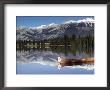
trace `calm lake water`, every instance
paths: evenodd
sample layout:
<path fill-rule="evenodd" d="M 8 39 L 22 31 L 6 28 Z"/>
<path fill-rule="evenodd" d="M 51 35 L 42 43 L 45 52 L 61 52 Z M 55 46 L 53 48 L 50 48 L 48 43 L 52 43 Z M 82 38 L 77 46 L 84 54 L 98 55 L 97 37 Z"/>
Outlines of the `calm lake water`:
<path fill-rule="evenodd" d="M 39 50 L 35 49 L 37 50 L 30 49 L 30 50 L 25 51 L 21 50 L 23 51 L 17 51 L 17 55 L 16 58 L 17 56 L 16 73 L 19 74 L 94 74 L 94 65 L 92 64 L 79 65 L 71 66 L 60 67 L 58 63 L 58 57 L 65 57 L 71 59 L 77 59 L 89 57 L 93 57 L 93 53 L 81 52 L 80 53 L 76 51 L 75 53 L 67 52 L 63 53 L 65 52 L 55 52 L 51 50 L 47 49 L 49 50 Z"/>

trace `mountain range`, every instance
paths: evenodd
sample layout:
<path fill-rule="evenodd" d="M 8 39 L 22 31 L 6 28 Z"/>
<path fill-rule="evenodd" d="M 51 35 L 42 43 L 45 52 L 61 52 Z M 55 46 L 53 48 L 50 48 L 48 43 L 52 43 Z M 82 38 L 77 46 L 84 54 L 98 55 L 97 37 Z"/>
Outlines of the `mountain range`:
<path fill-rule="evenodd" d="M 61 57 L 65 57 L 65 55 L 60 53 L 60 54 L 54 52 L 54 53 L 51 51 L 42 51 L 44 52 L 40 51 L 34 51 L 20 52 L 18 50 L 17 55 L 17 63 L 22 64 L 27 64 L 31 63 L 35 64 L 36 63 L 42 65 L 48 65 L 54 67 L 58 67 L 58 60 L 57 62 L 59 55 Z M 86 70 L 93 70 L 94 68 L 95 67 L 91 64 L 92 65 L 87 64 L 89 65 L 84 65 L 79 67 L 79 65 L 77 66 L 72 66 L 68 68 L 82 68 Z M 72 57 L 77 58 L 79 57 L 79 55 L 81 56 L 83 57 L 86 56 L 84 57 L 88 56 L 86 55 L 87 56 L 83 55 L 83 52 L 81 55 L 80 54 L 75 54 L 77 55 Z"/>
<path fill-rule="evenodd" d="M 64 37 L 62 36 L 66 35 L 70 37 L 73 35 L 74 35 L 78 37 L 78 36 L 83 37 L 88 36 L 86 35 L 94 36 L 94 23 L 95 25 L 94 19 L 90 18 L 85 18 L 87 19 L 79 20 L 76 21 L 72 20 L 66 21 L 60 24 L 50 23 L 52 24 L 37 26 L 39 27 L 26 27 L 22 26 L 16 29 L 16 40 L 41 40 L 48 39 L 46 40 L 59 37 Z"/>

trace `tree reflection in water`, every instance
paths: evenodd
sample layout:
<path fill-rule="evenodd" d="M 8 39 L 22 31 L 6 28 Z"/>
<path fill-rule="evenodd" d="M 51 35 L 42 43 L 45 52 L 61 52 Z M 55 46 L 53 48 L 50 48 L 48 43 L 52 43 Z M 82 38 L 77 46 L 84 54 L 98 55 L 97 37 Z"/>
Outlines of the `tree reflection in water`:
<path fill-rule="evenodd" d="M 38 45 L 32 43 L 30 44 L 26 43 L 22 43 L 22 44 L 17 43 L 17 56 L 16 54 L 17 60 L 17 64 L 27 64 L 25 63 L 29 64 L 32 63 L 36 64 L 34 63 L 41 65 L 47 65 L 51 67 L 49 68 L 56 67 L 57 67 L 58 71 L 59 69 L 62 70 L 62 68 L 66 68 L 71 69 L 78 68 L 88 70 L 94 70 L 94 61 L 93 63 L 89 62 L 85 63 L 76 63 L 62 64 L 58 62 L 58 57 L 65 58 L 67 59 L 65 60 L 80 60 L 82 58 L 94 58 L 94 46 L 89 44 L 87 44 L 83 45 L 79 43 L 80 44 L 75 43 L 77 44 L 71 45 L 67 44 L 66 46 L 64 45 L 51 45 L 50 43 L 46 43 L 46 44 L 47 45 L 43 46 L 45 43 L 41 44 L 36 44 Z"/>
<path fill-rule="evenodd" d="M 92 56 L 94 56 L 92 52 L 92 51 L 87 50 L 89 51 L 87 54 L 87 51 L 83 52 L 85 51 L 79 52 L 77 51 L 72 53 L 72 48 L 71 50 L 69 46 L 67 51 L 66 49 L 65 51 L 65 49 L 61 47 L 57 48 L 54 47 L 54 49 L 49 48 L 47 49 L 39 49 L 41 48 L 37 49 L 27 49 L 17 50 L 17 63 L 38 63 L 44 65 L 54 66 L 59 68 L 60 66 L 60 68 L 66 66 L 72 67 L 77 66 L 79 65 L 83 67 L 83 66 L 87 65 L 86 64 L 90 66 L 91 65 L 93 66 L 94 63 L 89 63 L 89 62 L 82 64 L 84 63 L 74 64 L 74 63 L 70 65 L 67 64 L 63 65 L 59 64 L 58 61 L 58 57 L 65 58 L 68 60 L 73 60 L 71 59 L 76 60 L 78 60 L 82 58 L 94 57 Z"/>

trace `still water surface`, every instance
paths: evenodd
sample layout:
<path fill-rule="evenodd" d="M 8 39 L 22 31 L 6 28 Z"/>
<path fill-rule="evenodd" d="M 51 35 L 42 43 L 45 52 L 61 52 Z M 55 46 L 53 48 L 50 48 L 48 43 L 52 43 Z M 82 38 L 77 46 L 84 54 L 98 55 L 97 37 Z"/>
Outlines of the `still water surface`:
<path fill-rule="evenodd" d="M 17 51 L 17 62 L 16 66 L 17 68 L 16 73 L 19 74 L 94 74 L 94 65 L 92 64 L 78 65 L 70 66 L 60 67 L 58 63 L 58 57 L 65 57 L 71 59 L 77 59 L 89 57 L 93 57 L 93 53 L 80 52 L 82 53 L 77 52 L 74 54 L 70 52 L 67 52 L 66 54 L 62 52 L 55 52 L 51 50 L 36 50 L 38 49 L 34 50 L 20 51 Z"/>

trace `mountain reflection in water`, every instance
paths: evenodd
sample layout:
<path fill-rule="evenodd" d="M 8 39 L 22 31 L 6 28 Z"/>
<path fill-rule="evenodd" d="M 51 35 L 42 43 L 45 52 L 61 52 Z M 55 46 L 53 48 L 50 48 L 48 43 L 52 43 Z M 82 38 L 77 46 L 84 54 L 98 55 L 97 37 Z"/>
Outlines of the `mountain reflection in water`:
<path fill-rule="evenodd" d="M 93 55 L 92 54 L 88 54 L 84 52 L 81 53 L 77 52 L 74 54 L 73 54 L 70 52 L 68 52 L 65 56 L 65 53 L 58 52 L 54 52 L 50 50 L 34 50 L 30 49 L 32 50 L 22 51 L 24 50 L 20 51 L 18 49 L 17 54 L 17 74 L 94 74 L 94 64 L 87 64 L 77 65 L 67 66 L 61 67 L 61 65 L 59 65 L 58 61 L 58 57 L 65 58 L 63 57 L 67 58 L 72 59 L 77 59 L 89 57 L 93 57 Z"/>

